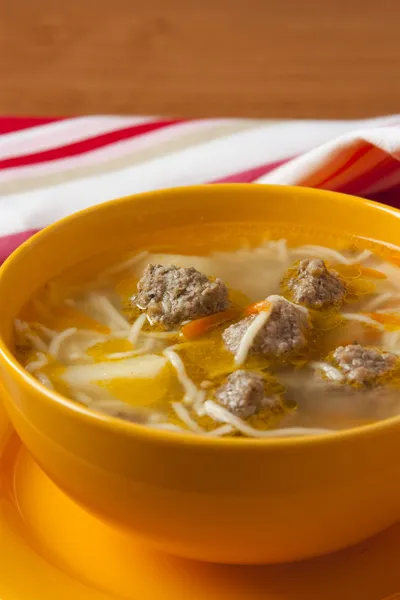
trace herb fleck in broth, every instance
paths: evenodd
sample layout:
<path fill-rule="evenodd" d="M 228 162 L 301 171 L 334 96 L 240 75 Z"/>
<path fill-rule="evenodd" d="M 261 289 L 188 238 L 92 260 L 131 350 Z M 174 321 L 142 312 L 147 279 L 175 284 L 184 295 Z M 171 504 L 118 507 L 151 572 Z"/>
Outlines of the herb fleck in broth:
<path fill-rule="evenodd" d="M 49 283 L 23 310 L 16 324 L 16 353 L 22 365 L 44 384 L 94 411 L 160 429 L 213 436 L 266 437 L 315 434 L 373 422 L 399 413 L 400 353 L 400 252 L 367 240 L 278 224 L 268 229 L 256 224 L 204 225 L 161 233 L 155 246 L 95 258 Z M 339 348 L 345 347 L 347 362 L 338 362 Z"/>

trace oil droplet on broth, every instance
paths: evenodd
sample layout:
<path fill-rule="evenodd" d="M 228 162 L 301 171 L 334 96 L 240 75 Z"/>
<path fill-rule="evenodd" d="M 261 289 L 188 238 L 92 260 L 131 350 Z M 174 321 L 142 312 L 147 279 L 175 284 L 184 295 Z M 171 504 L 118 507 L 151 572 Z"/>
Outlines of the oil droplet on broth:
<path fill-rule="evenodd" d="M 168 408 L 167 398 L 175 393 L 177 399 L 182 393 L 180 386 L 176 386 L 176 377 L 174 372 L 168 364 L 160 374 L 153 378 L 134 379 L 126 377 L 122 378 L 115 378 L 109 381 L 93 382 L 104 388 L 115 398 L 132 406 L 160 409 L 166 411 Z"/>
<path fill-rule="evenodd" d="M 222 329 L 218 327 L 206 336 L 196 341 L 183 343 L 176 346 L 176 351 L 184 362 L 188 376 L 198 385 L 204 380 L 215 379 L 219 374 L 231 372 L 235 368 L 233 355 L 226 350 L 221 339 L 221 333 Z"/>
<path fill-rule="evenodd" d="M 109 355 L 127 352 L 134 350 L 134 346 L 126 339 L 119 339 L 117 338 L 104 341 L 96 344 L 87 349 L 87 355 L 94 359 L 96 363 L 97 362 L 101 362 L 109 360 L 113 360 L 108 358 Z"/>

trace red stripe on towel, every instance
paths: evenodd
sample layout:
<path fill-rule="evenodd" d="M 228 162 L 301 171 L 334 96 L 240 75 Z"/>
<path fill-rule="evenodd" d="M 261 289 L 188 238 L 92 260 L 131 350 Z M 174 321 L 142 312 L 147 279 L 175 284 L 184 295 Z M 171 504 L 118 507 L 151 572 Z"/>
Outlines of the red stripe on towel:
<path fill-rule="evenodd" d="M 0 117 L 0 134 L 5 134 L 23 130 L 64 120 L 63 118 L 52 118 L 30 117 Z"/>
<path fill-rule="evenodd" d="M 382 180 L 396 171 L 400 170 L 400 163 L 390 155 L 385 155 L 382 150 L 383 159 L 370 170 L 362 174 L 353 180 L 342 186 L 339 186 L 338 191 L 349 194 L 356 195 L 362 194 L 364 190 L 368 189 L 374 184 Z"/>
<path fill-rule="evenodd" d="M 62 146 L 39 152 L 0 160 L 0 169 L 12 168 L 53 161 L 73 156 L 77 156 L 97 149 L 120 141 L 140 136 L 145 134 L 181 123 L 186 122 L 182 120 L 159 120 L 132 126 L 113 131 L 83 140 Z"/>

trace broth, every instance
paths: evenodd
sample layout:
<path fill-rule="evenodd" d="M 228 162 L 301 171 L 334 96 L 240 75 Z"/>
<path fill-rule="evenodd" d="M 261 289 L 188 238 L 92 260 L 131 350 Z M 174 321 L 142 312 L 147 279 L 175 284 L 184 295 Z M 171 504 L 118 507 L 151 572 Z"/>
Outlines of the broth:
<path fill-rule="evenodd" d="M 199 237 L 189 230 L 164 232 L 165 242 L 119 256 L 102 256 L 48 283 L 24 309 L 16 323 L 16 354 L 22 365 L 44 385 L 95 411 L 159 429 L 213 436 L 262 437 L 316 434 L 373 422 L 399 414 L 400 352 L 400 253 L 376 242 L 276 225 L 268 231 L 251 223 L 235 230 L 228 224 L 221 227 L 203 225 Z M 147 265 L 174 265 L 177 269 L 144 270 Z M 311 300 L 313 292 L 332 296 L 330 300 Z M 192 305 L 184 303 L 193 284 L 200 291 L 191 295 Z M 153 297 L 163 288 L 168 290 L 157 305 Z M 146 275 L 158 287 L 144 290 Z M 195 303 L 200 314 L 190 318 Z"/>

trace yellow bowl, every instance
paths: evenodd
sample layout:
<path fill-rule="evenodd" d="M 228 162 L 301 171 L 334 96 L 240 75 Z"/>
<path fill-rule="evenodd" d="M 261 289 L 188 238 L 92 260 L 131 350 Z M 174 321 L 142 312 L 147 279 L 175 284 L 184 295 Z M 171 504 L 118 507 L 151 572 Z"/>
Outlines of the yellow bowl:
<path fill-rule="evenodd" d="M 307 223 L 310 228 L 328 227 L 333 231 L 345 231 L 394 244 L 400 241 L 399 211 L 370 202 L 330 192 L 279 186 L 215 185 L 158 191 L 115 201 L 78 213 L 42 231 L 17 250 L 0 271 L 0 373 L 5 388 L 4 403 L 19 436 L 48 476 L 77 501 L 106 520 L 133 531 L 158 548 L 181 556 L 208 561 L 234 563 L 270 563 L 296 560 L 337 550 L 362 540 L 394 524 L 400 517 L 400 418 L 322 437 L 263 440 L 208 438 L 162 432 L 97 415 L 44 388 L 18 364 L 13 355 L 13 322 L 20 310 L 40 286 L 68 268 L 103 251 L 162 238 L 162 231 L 173 226 L 188 227 L 197 222 L 199 236 L 204 223 L 255 221 L 269 224 L 277 222 Z"/>

